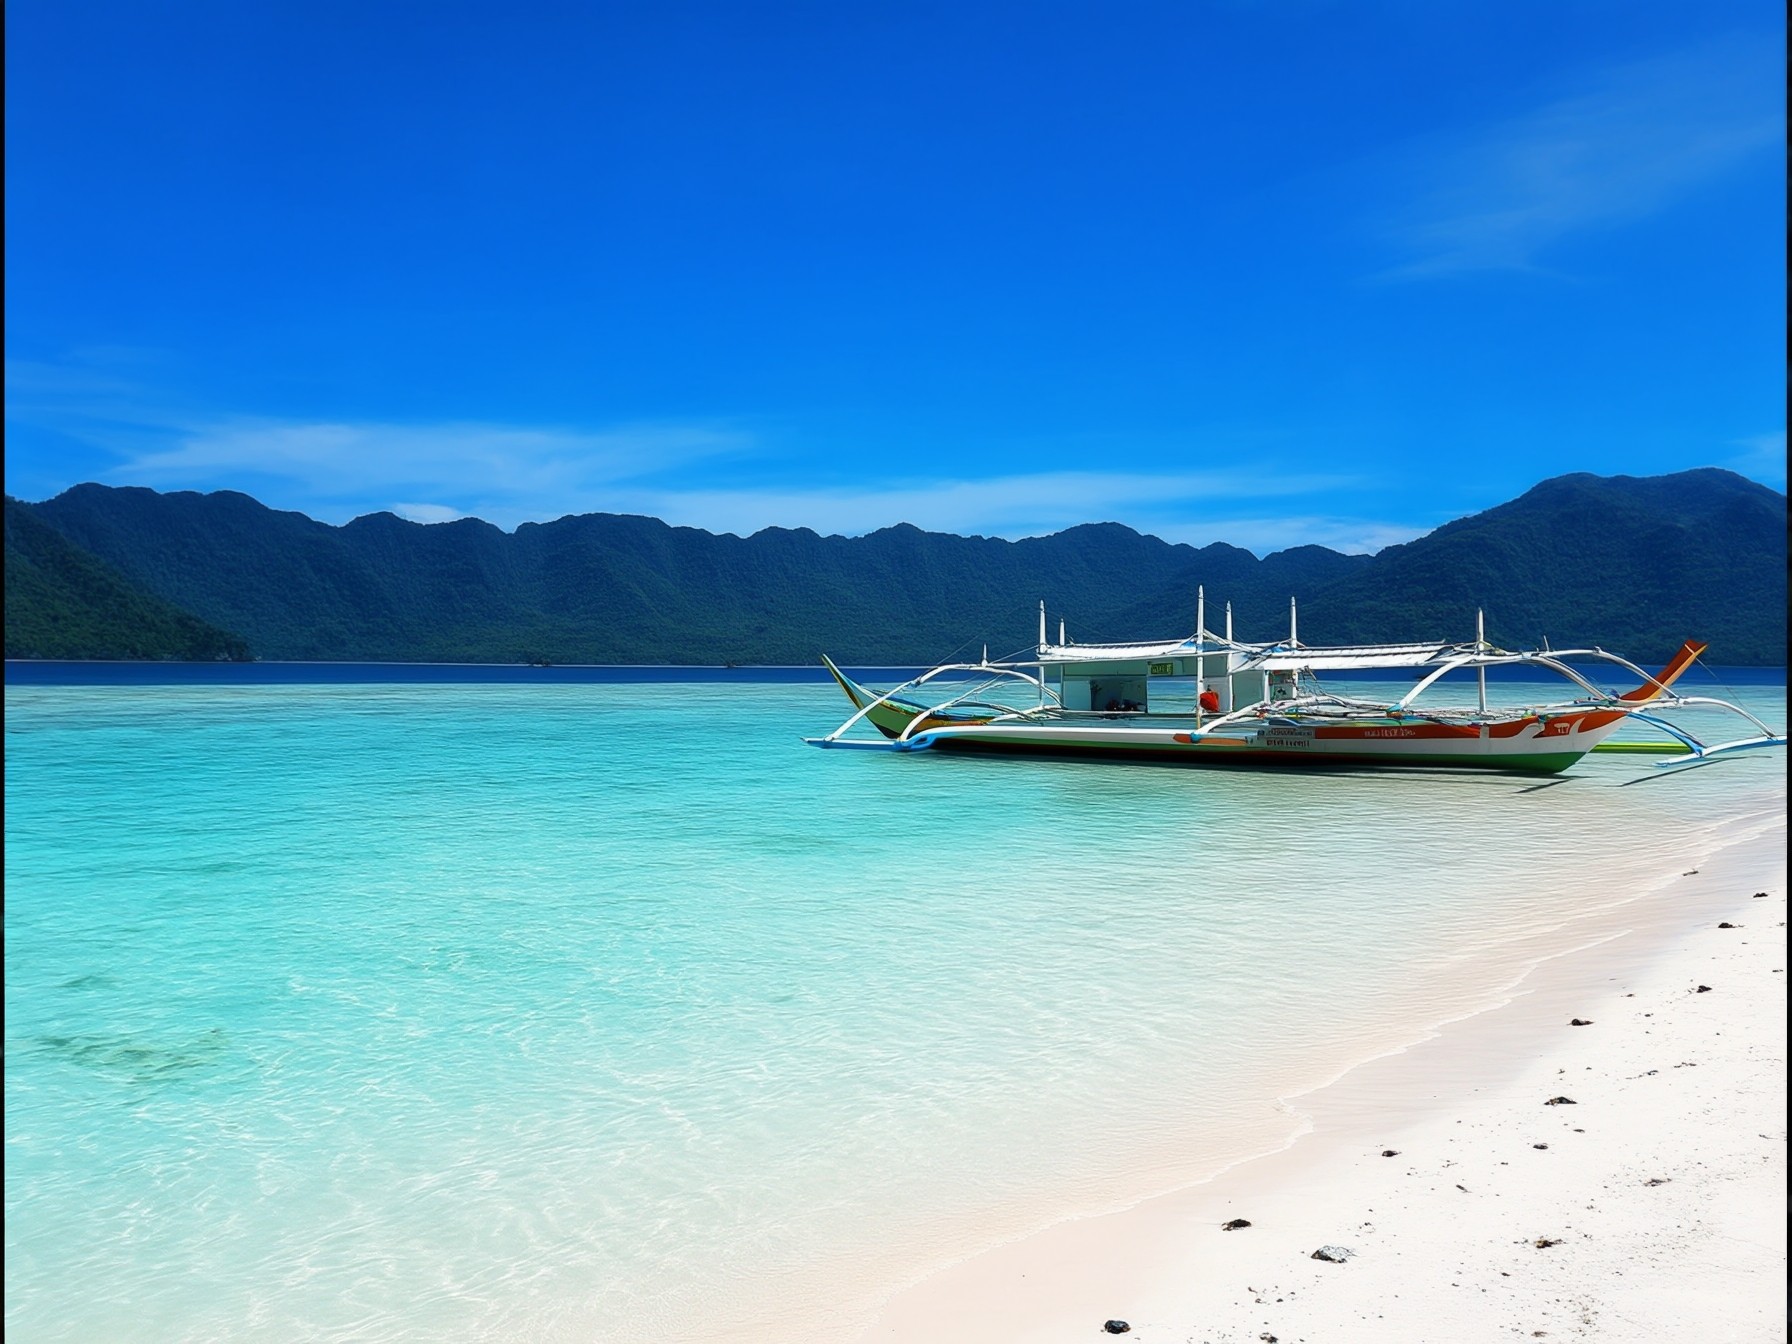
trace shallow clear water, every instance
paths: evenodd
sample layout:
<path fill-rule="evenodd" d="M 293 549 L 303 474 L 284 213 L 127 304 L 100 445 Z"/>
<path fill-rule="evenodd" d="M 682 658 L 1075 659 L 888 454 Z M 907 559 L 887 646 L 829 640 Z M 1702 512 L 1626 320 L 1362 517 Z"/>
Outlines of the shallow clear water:
<path fill-rule="evenodd" d="M 656 684 L 8 686 L 6 762 L 6 1323 L 16 1339 L 554 1339 L 783 1337 L 795 1321 L 851 1322 L 882 1287 L 1046 1218 L 1122 1203 L 1284 1141 L 1294 1124 L 1276 1099 L 1497 994 L 1527 939 L 1709 847 L 1726 820 L 1783 807 L 1784 757 L 1772 752 L 1664 777 L 1636 758 L 1591 758 L 1560 780 L 1388 775 L 1317 777 L 812 751 L 797 739 L 835 726 L 845 703 L 823 685 Z M 1784 686 L 1738 688 L 1776 726 L 1785 719 Z"/>

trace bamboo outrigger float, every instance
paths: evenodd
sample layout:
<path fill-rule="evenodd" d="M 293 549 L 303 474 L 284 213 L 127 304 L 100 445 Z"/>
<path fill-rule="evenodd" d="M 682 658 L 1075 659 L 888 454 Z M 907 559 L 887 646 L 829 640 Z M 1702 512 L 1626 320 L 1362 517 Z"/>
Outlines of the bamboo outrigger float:
<path fill-rule="evenodd" d="M 855 710 L 832 734 L 805 740 L 819 747 L 875 747 L 888 750 L 1074 757 L 1233 767 L 1481 769 L 1537 774 L 1557 774 L 1595 750 L 1647 751 L 1666 757 L 1658 765 L 1683 767 L 1761 747 L 1785 747 L 1787 738 L 1733 702 L 1678 693 L 1673 687 L 1707 646 L 1688 640 L 1657 675 L 1602 649 L 1508 651 L 1488 644 L 1479 618 L 1475 641 L 1311 648 L 1298 641 L 1297 612 L 1291 600 L 1289 638 L 1280 643 L 1250 644 L 1233 639 L 1230 605 L 1223 637 L 1208 631 L 1201 592 L 1194 636 L 1171 642 L 1086 645 L 1048 641 L 1042 602 L 1038 645 L 1030 658 L 943 664 L 885 693 L 861 687 L 824 656 L 823 660 Z M 1560 675 L 1579 693 L 1573 698 L 1498 709 L 1487 704 L 1487 670 L 1533 666 Z M 1416 674 L 1414 686 L 1395 699 L 1362 699 L 1320 688 L 1318 672 Z M 1756 731 L 1734 740 L 1708 744 L 1664 715 L 1693 707 L 1738 714 Z M 1477 695 L 1471 706 L 1431 706 L 1420 700 L 1453 672 L 1474 671 Z M 1569 660 L 1606 665 L 1636 682 L 1622 693 L 1602 689 Z M 1173 678 L 1186 688 L 1191 678 L 1205 692 L 1193 708 L 1153 709 Z M 1667 743 L 1607 742 L 1626 723 L 1638 723 L 1666 735 Z M 846 736 L 864 723 L 882 735 L 878 741 Z"/>

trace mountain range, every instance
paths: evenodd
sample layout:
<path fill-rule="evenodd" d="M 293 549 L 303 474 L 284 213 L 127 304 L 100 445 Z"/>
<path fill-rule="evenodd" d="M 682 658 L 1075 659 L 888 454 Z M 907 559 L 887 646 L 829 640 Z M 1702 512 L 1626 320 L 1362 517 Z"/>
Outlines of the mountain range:
<path fill-rule="evenodd" d="M 7 657 L 135 657 L 580 663 L 763 664 L 811 662 L 821 651 L 860 664 L 924 664 L 987 647 L 993 657 L 1032 647 L 1039 600 L 1081 642 L 1192 633 L 1197 585 L 1206 586 L 1209 628 L 1222 629 L 1228 601 L 1240 639 L 1285 636 L 1290 597 L 1299 597 L 1299 635 L 1306 644 L 1473 637 L 1476 609 L 1486 609 L 1489 639 L 1504 645 L 1600 646 L 1644 661 L 1663 657 L 1688 636 L 1708 640 L 1714 663 L 1775 666 L 1786 661 L 1787 497 L 1727 471 L 1709 468 L 1650 478 L 1567 475 L 1542 482 L 1517 499 L 1367 557 L 1307 545 L 1259 557 L 1224 542 L 1193 548 L 1102 522 L 1022 541 L 928 533 L 904 524 L 852 539 L 773 527 L 741 539 L 628 515 L 584 514 L 505 531 L 474 518 L 423 526 L 380 512 L 334 527 L 227 490 L 205 494 L 83 484 L 39 504 L 7 500 L 5 572 Z"/>

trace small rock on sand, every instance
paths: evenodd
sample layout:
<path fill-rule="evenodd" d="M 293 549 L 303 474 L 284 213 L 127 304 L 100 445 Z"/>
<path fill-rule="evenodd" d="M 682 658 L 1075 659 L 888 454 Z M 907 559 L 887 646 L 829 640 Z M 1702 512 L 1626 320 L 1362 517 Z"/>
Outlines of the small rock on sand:
<path fill-rule="evenodd" d="M 1569 1025 L 1579 1027 L 1593 1024 L 1591 1020 L 1573 1018 Z"/>
<path fill-rule="evenodd" d="M 1129 1332 L 1131 1327 L 1127 1321 L 1115 1319 L 1110 1319 L 1104 1323 L 1103 1330 L 1110 1334 L 1121 1334 Z"/>
<path fill-rule="evenodd" d="M 1557 1096 L 1547 1100 L 1544 1104 L 1552 1106 L 1566 1104 L 1572 1105 L 1577 1103 L 1572 1099 L 1565 1096 Z"/>
<path fill-rule="evenodd" d="M 1245 1228 L 1252 1226 L 1251 1221 L 1241 1218 L 1236 1218 L 1221 1225 L 1222 1230 L 1229 1231 Z"/>
<path fill-rule="evenodd" d="M 1336 1263 L 1342 1263 L 1355 1254 L 1351 1249 L 1335 1245 L 1324 1245 L 1313 1252 L 1310 1258 L 1318 1260 Z"/>
<path fill-rule="evenodd" d="M 1381 1155 L 1385 1158 L 1392 1157 L 1399 1155 L 1398 1150 L 1387 1149 L 1382 1151 Z"/>
<path fill-rule="evenodd" d="M 1711 986 L 1701 984 L 1697 986 L 1695 992 L 1700 993 L 1711 992 Z"/>

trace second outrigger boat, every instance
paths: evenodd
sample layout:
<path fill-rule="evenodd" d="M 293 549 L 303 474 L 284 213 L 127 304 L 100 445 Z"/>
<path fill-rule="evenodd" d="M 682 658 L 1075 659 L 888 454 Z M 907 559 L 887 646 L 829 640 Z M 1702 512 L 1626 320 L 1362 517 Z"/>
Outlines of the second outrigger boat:
<path fill-rule="evenodd" d="M 1560 773 L 1594 750 L 1643 750 L 1665 755 L 1662 765 L 1685 766 L 1755 748 L 1785 746 L 1788 739 L 1733 702 L 1679 693 L 1674 686 L 1707 647 L 1690 639 L 1656 675 L 1601 649 L 1508 651 L 1488 644 L 1479 617 L 1475 641 L 1311 648 L 1298 642 L 1297 612 L 1291 601 L 1288 640 L 1256 645 L 1232 639 L 1230 605 L 1223 637 L 1207 630 L 1204 592 L 1197 596 L 1196 633 L 1186 639 L 1155 643 L 1072 645 L 1060 626 L 1058 643 L 1049 643 L 1042 602 L 1038 645 L 1029 658 L 942 664 L 885 693 L 861 687 L 825 656 L 823 660 L 855 710 L 832 734 L 804 740 L 821 747 L 878 746 L 889 750 L 1075 757 L 1237 767 L 1482 769 L 1538 774 Z M 1573 698 L 1494 708 L 1487 699 L 1487 670 L 1532 666 L 1560 675 L 1578 692 Z M 1377 673 L 1417 677 L 1410 689 L 1393 699 L 1358 698 L 1321 688 L 1320 672 Z M 1737 714 L 1756 731 L 1733 740 L 1709 744 L 1664 715 L 1691 707 Z M 1476 702 L 1467 706 L 1431 706 L 1424 698 L 1448 676 L 1466 670 L 1476 674 Z M 1576 662 L 1614 666 L 1637 684 L 1624 691 L 1602 690 Z M 1665 744 L 1608 741 L 1625 723 L 1639 723 L 1666 736 Z M 878 742 L 846 735 L 867 722 L 883 736 Z M 1203 691 L 1191 708 L 1185 701 L 1191 682 Z"/>

